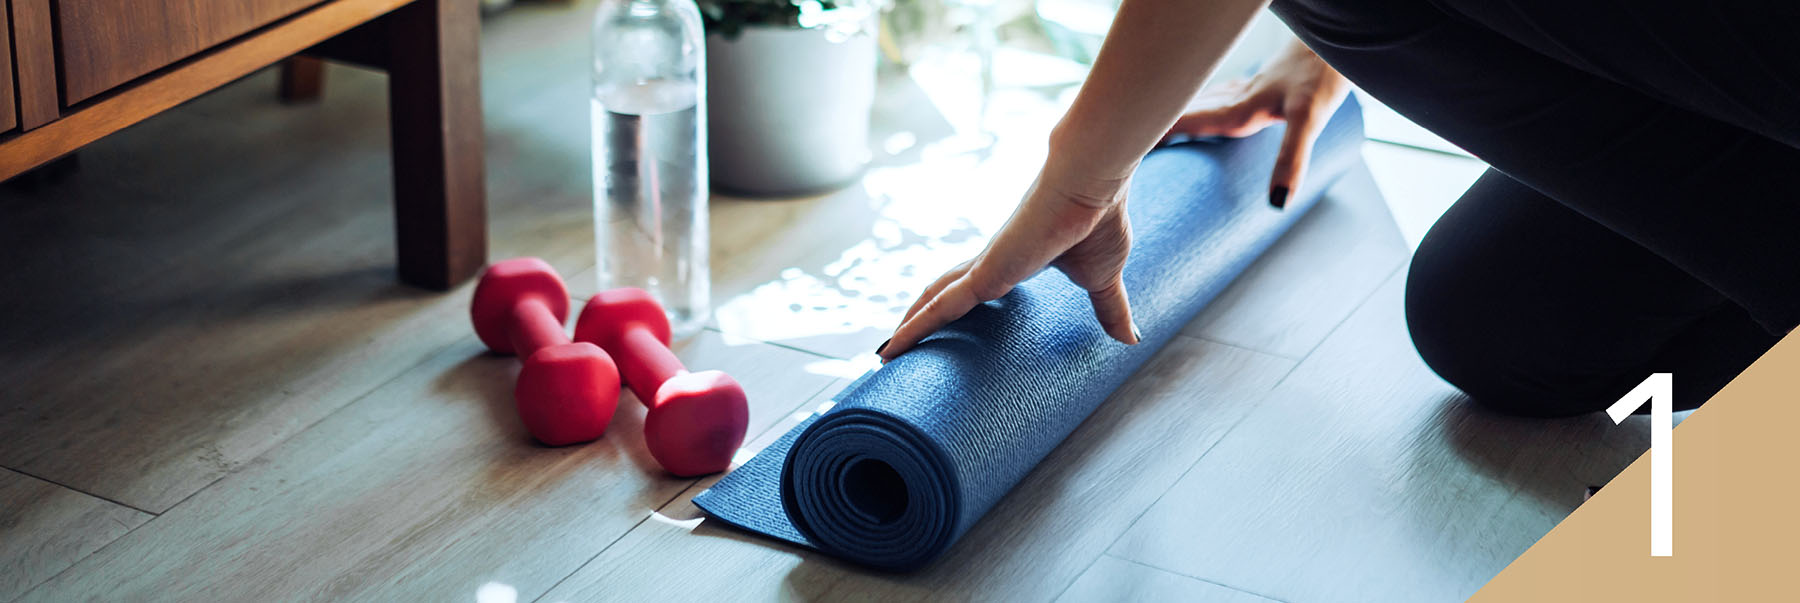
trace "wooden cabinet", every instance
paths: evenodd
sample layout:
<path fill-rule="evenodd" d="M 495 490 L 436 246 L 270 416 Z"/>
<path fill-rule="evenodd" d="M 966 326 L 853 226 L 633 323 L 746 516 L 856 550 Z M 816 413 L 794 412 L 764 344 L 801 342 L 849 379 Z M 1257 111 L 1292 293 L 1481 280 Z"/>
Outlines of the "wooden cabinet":
<path fill-rule="evenodd" d="M 71 105 L 307 8 L 321 0 L 57 0 L 55 4 L 57 43 L 62 66 L 61 79 L 64 105 Z"/>
<path fill-rule="evenodd" d="M 12 71 L 12 64 L 10 60 L 0 60 L 0 132 L 9 131 L 18 125 L 14 102 L 14 87 Z M 0 11 L 0 48 L 11 49 L 10 23 L 6 11 Z"/>
<path fill-rule="evenodd" d="M 432 289 L 447 289 L 470 277 L 486 263 L 485 186 L 479 65 L 479 9 L 476 0 L 0 0 L 0 50 L 10 47 L 11 55 L 0 51 L 0 180 L 6 180 L 228 83 L 302 52 L 321 53 L 388 72 L 398 267 L 402 280 Z"/>
<path fill-rule="evenodd" d="M 9 33 L 13 54 L 12 77 L 16 103 L 17 125 L 20 129 L 29 130 L 53 121 L 60 116 L 61 108 L 57 98 L 56 71 L 50 0 L 8 0 L 9 14 Z"/>

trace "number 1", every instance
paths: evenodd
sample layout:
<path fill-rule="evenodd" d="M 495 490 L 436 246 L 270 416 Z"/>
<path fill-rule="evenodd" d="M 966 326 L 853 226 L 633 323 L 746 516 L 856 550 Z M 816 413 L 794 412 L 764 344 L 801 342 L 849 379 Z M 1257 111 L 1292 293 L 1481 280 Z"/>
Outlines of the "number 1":
<path fill-rule="evenodd" d="M 1654 373 L 1606 410 L 1617 425 L 1649 399 L 1651 411 L 1650 483 L 1651 495 L 1651 557 L 1672 557 L 1672 373 Z"/>

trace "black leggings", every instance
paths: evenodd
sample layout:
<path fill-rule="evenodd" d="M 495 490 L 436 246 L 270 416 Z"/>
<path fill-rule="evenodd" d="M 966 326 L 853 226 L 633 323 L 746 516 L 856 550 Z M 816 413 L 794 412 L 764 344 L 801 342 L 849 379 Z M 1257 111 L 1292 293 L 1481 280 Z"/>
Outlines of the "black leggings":
<path fill-rule="evenodd" d="M 1795 2 L 1613 0 L 1276 0 L 1273 9 L 1305 43 L 1367 93 L 1494 166 L 1433 226 L 1413 258 L 1406 289 L 1407 324 L 1420 355 L 1437 373 L 1485 405 L 1523 416 L 1568 416 L 1602 410 L 1652 372 L 1674 372 L 1676 408 L 1697 407 L 1800 322 L 1800 111 L 1800 25 Z"/>

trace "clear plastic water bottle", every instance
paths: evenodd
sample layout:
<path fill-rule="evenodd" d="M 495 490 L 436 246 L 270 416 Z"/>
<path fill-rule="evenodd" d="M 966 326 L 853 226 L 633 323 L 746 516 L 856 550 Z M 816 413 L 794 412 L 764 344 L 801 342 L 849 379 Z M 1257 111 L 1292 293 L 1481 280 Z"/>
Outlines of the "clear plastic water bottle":
<path fill-rule="evenodd" d="M 592 126 L 595 225 L 600 289 L 630 286 L 646 289 L 665 307 L 677 337 L 701 330 L 710 313 L 707 155 L 706 151 L 704 37 L 700 15 L 693 0 L 602 0 L 594 19 Z"/>

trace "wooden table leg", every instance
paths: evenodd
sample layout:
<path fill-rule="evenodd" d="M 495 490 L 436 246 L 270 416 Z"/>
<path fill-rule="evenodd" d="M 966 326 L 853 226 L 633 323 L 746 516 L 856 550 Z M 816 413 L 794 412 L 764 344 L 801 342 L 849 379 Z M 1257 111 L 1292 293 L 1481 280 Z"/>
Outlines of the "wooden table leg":
<path fill-rule="evenodd" d="M 388 18 L 386 60 L 388 72 L 399 270 L 402 281 L 429 289 L 448 289 L 474 275 L 487 261 L 483 132 L 479 70 L 479 4 L 465 0 L 418 0 L 393 12 Z"/>
<path fill-rule="evenodd" d="M 324 61 L 316 57 L 294 56 L 283 61 L 280 68 L 279 97 L 285 103 L 305 103 L 319 100 L 322 95 L 324 72 Z"/>

